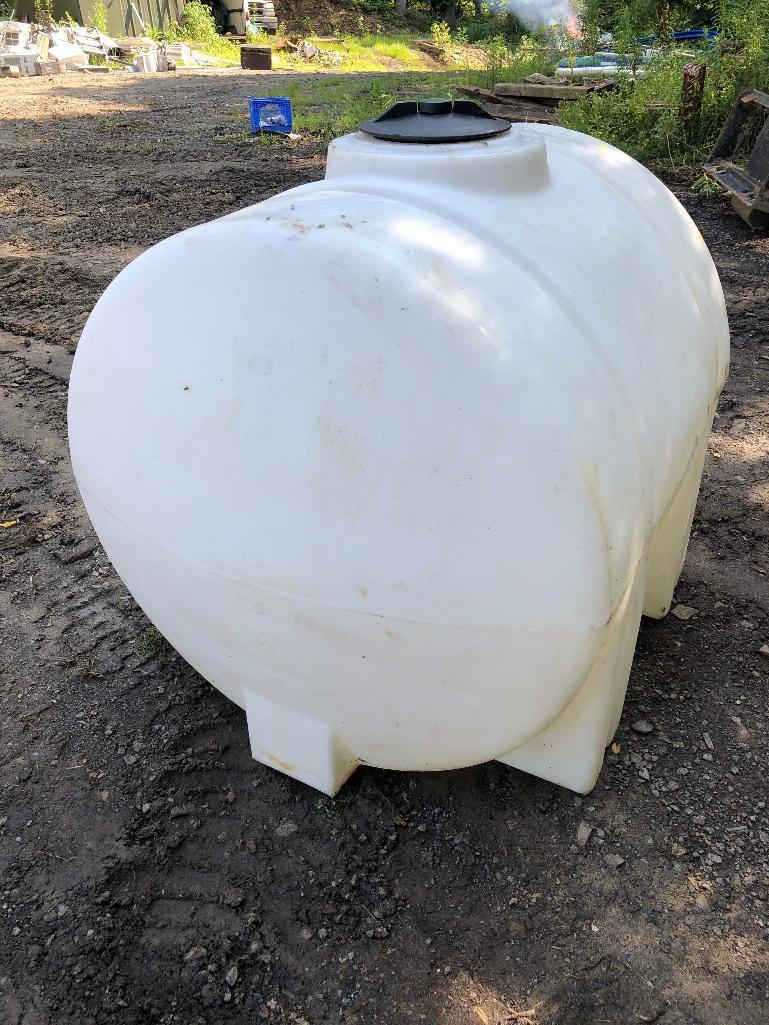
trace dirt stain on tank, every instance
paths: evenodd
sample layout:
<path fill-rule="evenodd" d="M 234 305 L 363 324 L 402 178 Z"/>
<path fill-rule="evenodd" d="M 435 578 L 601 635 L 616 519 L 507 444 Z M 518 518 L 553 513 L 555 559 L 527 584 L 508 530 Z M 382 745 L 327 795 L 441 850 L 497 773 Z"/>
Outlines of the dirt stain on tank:
<path fill-rule="evenodd" d="M 297 770 L 295 765 L 279 758 L 266 749 L 260 748 L 254 748 L 254 752 L 258 751 L 260 755 L 264 757 L 265 760 L 271 763 L 277 768 L 286 773 L 295 773 Z"/>

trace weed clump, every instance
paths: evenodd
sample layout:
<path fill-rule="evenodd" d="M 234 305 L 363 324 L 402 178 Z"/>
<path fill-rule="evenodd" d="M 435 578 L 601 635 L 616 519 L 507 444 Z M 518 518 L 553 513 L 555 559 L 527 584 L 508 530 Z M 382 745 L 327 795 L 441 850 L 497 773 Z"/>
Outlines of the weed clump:
<path fill-rule="evenodd" d="M 134 642 L 134 649 L 137 655 L 142 659 L 166 657 L 173 652 L 173 648 L 167 640 L 155 626 L 150 626 L 138 635 Z"/>

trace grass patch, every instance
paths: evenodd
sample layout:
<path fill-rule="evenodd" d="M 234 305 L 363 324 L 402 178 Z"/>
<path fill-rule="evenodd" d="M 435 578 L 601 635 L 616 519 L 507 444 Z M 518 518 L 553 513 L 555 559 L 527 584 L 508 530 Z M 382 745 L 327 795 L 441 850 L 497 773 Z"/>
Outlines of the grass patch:
<path fill-rule="evenodd" d="M 307 37 L 309 42 L 326 51 L 336 51 L 341 57 L 341 62 L 334 67 L 343 72 L 355 72 L 430 71 L 435 68 L 435 60 L 418 48 L 417 42 L 425 36 L 404 32 L 383 34 L 373 33 L 360 35 L 346 34 L 332 40 L 315 37 Z M 449 35 L 450 45 L 446 52 L 445 63 L 447 67 L 461 68 L 480 67 L 487 65 L 484 54 L 489 44 L 485 42 L 477 46 L 470 46 L 459 38 L 452 39 Z M 317 70 L 328 69 L 328 63 L 319 58 L 315 61 L 304 61 L 287 50 L 274 50 L 273 55 L 273 67 L 278 70 L 296 70 L 310 72 Z"/>
<path fill-rule="evenodd" d="M 706 174 L 702 173 L 692 184 L 692 189 L 696 192 L 708 198 L 723 195 L 724 190 L 719 184 Z"/>
<path fill-rule="evenodd" d="M 340 49 L 345 55 L 345 68 L 349 70 L 380 70 L 386 61 L 395 61 L 405 70 L 420 70 L 428 67 L 425 57 L 414 45 L 417 37 L 405 35 L 395 36 L 366 35 L 362 36 L 347 35 L 343 37 Z"/>
<path fill-rule="evenodd" d="M 396 100 L 429 96 L 457 96 L 459 86 L 489 86 L 498 81 L 520 81 L 526 74 L 547 69 L 547 61 L 541 48 L 525 36 L 512 50 L 500 36 L 482 44 L 483 66 L 472 68 L 458 66 L 446 71 L 423 71 L 424 62 L 419 51 L 410 50 L 418 67 L 413 71 L 379 74 L 374 81 L 357 81 L 342 75 L 359 68 L 345 62 L 340 69 L 341 75 L 329 74 L 295 83 L 288 82 L 282 91 L 292 100 L 296 132 L 319 135 L 327 140 L 355 130 L 360 122 L 377 116 Z M 368 66 L 376 54 L 398 61 L 401 48 L 409 49 L 410 36 L 385 37 L 371 36 L 345 37 L 352 45 L 350 60 L 354 65 L 359 61 L 363 71 L 382 71 L 382 65 Z M 325 42 L 324 47 L 333 48 L 337 45 Z"/>
<path fill-rule="evenodd" d="M 339 52 L 342 59 L 338 69 L 345 72 L 378 72 L 395 70 L 392 64 L 405 71 L 429 70 L 431 65 L 423 52 L 417 49 L 415 43 L 419 37 L 406 33 L 383 35 L 376 34 L 356 35 L 347 34 L 333 40 L 308 37 L 308 41 L 323 50 Z M 326 67 L 321 59 L 317 63 L 300 59 L 286 50 L 273 50 L 273 67 L 278 70 L 285 69 L 311 72 Z"/>
<path fill-rule="evenodd" d="M 429 73 L 398 73 L 377 75 L 375 81 L 330 74 L 296 82 L 284 79 L 280 93 L 291 98 L 295 129 L 299 133 L 317 135 L 326 141 L 355 130 L 360 122 L 376 117 L 397 100 L 436 95 L 454 96 L 458 86 L 468 84 L 468 74 L 463 72 Z"/>
<path fill-rule="evenodd" d="M 141 659 L 166 657 L 174 651 L 171 645 L 156 627 L 150 626 L 137 636 L 134 642 L 134 650 Z"/>

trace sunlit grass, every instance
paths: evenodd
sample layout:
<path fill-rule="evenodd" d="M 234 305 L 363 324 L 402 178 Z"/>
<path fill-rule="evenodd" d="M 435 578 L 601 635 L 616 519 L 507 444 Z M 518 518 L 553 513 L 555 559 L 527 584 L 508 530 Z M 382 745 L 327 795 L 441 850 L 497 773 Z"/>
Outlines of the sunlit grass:
<path fill-rule="evenodd" d="M 377 72 L 399 70 L 410 71 L 429 70 L 432 66 L 425 54 L 416 48 L 417 36 L 402 33 L 394 35 L 345 35 L 333 40 L 309 37 L 308 41 L 323 50 L 337 51 L 343 58 L 338 67 L 341 72 Z M 278 70 L 324 70 L 323 62 L 305 61 L 286 50 L 273 50 L 273 67 Z"/>
<path fill-rule="evenodd" d="M 400 36 L 382 36 L 371 34 L 363 36 L 344 35 L 340 47 L 347 56 L 345 66 L 349 67 L 352 63 L 376 64 L 381 69 L 383 62 L 382 58 L 388 58 L 399 63 L 404 69 L 418 70 L 427 68 L 428 64 L 423 54 L 414 45 L 417 37 L 404 35 Z"/>

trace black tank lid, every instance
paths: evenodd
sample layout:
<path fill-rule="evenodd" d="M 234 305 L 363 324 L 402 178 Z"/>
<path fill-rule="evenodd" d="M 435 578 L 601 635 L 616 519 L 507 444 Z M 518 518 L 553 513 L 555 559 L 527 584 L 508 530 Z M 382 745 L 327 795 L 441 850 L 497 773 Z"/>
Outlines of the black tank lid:
<path fill-rule="evenodd" d="M 377 118 L 359 125 L 360 130 L 381 140 L 409 143 L 447 143 L 479 140 L 499 135 L 511 129 L 510 123 L 502 119 L 495 118 L 472 100 L 453 100 L 447 97 L 398 102 Z"/>

